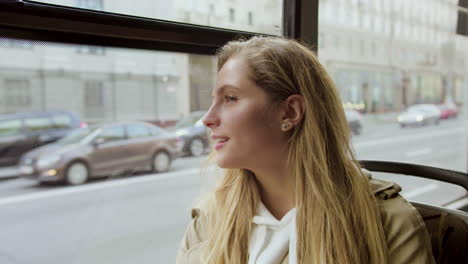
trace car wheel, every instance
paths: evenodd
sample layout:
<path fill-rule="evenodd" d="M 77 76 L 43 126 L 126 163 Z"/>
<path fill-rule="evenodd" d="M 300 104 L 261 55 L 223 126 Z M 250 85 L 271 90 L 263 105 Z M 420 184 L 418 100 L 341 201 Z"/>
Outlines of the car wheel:
<path fill-rule="evenodd" d="M 163 151 L 159 152 L 157 152 L 153 157 L 152 165 L 153 171 L 158 172 L 165 172 L 169 171 L 171 164 L 171 158 L 167 152 Z"/>
<path fill-rule="evenodd" d="M 434 123 L 436 124 L 434 125 L 439 125 L 440 121 L 440 119 L 436 119 Z"/>
<path fill-rule="evenodd" d="M 400 124 L 401 129 L 402 128 L 405 128 L 406 125 L 404 124 Z"/>
<path fill-rule="evenodd" d="M 204 152 L 204 144 L 202 140 L 198 138 L 196 138 L 192 140 L 189 147 L 190 153 L 193 156 L 199 156 L 203 154 Z"/>
<path fill-rule="evenodd" d="M 65 176 L 66 180 L 66 182 L 70 185 L 79 185 L 84 183 L 88 180 L 89 174 L 89 170 L 87 166 L 82 162 L 74 162 L 67 168 Z"/>

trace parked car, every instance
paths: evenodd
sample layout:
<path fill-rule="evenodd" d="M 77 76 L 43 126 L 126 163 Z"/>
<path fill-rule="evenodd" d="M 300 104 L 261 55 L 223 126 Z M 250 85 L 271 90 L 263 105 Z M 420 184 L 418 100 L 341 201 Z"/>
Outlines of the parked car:
<path fill-rule="evenodd" d="M 180 139 L 171 135 L 157 126 L 141 122 L 129 122 L 125 123 L 115 123 L 84 128 L 75 131 L 55 143 L 40 147 L 23 155 L 20 161 L 20 171 L 22 176 L 35 179 L 41 182 L 55 182 L 64 181 L 69 184 L 74 185 L 81 184 L 94 177 L 116 175 L 128 172 L 151 170 L 158 172 L 165 172 L 170 170 L 172 160 L 180 148 Z"/>
<path fill-rule="evenodd" d="M 361 123 L 362 118 L 361 114 L 358 111 L 350 109 L 346 109 L 345 111 L 345 115 L 350 129 L 353 135 L 360 135 L 362 132 L 362 121 Z"/>
<path fill-rule="evenodd" d="M 75 129 L 88 126 L 87 124 L 81 121 L 77 115 L 68 111 L 43 111 L 41 112 L 28 112 L 3 115 L 0 116 L 0 167 L 11 166 L 17 165 L 20 158 L 23 154 L 30 150 L 48 143 L 53 142 L 65 136 Z"/>
<path fill-rule="evenodd" d="M 441 113 L 437 106 L 430 104 L 418 104 L 409 107 L 397 117 L 398 122 L 402 128 L 408 126 L 416 125 L 439 124 L 441 117 Z"/>
<path fill-rule="evenodd" d="M 447 104 L 443 104 L 437 105 L 437 106 L 441 112 L 441 119 L 443 119 L 456 118 L 458 114 L 458 109 L 456 105 L 452 103 L 445 103 Z"/>
<path fill-rule="evenodd" d="M 178 121 L 174 127 L 170 130 L 178 136 L 182 138 L 183 144 L 182 151 L 182 155 L 198 156 L 202 155 L 206 151 L 209 146 L 209 133 L 207 127 L 206 128 L 202 122 L 202 119 L 206 112 L 204 111 L 197 111 L 191 113 L 187 116 Z"/>

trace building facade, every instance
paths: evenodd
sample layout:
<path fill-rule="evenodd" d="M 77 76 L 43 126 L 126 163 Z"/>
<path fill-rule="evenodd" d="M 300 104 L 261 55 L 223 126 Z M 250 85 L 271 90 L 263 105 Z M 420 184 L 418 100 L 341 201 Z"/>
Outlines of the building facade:
<path fill-rule="evenodd" d="M 463 91 L 468 89 L 465 76 L 468 68 L 466 50 L 466 38 L 455 35 L 458 0 L 427 0 L 423 1 L 411 0 L 321 0 L 319 20 L 319 58 L 325 64 L 336 83 L 346 106 L 360 109 L 366 112 L 398 111 L 409 105 L 420 103 L 441 103 L 447 101 L 463 103 Z"/>

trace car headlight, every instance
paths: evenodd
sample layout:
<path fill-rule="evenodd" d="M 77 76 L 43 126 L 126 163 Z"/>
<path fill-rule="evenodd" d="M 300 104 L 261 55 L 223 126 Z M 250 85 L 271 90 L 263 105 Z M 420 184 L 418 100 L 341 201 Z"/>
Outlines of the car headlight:
<path fill-rule="evenodd" d="M 189 134 L 189 131 L 186 129 L 180 129 L 182 130 L 178 130 L 174 133 L 178 136 L 183 136 Z"/>
<path fill-rule="evenodd" d="M 423 120 L 423 116 L 419 115 L 417 117 L 416 115 L 416 120 L 419 122 Z"/>
<path fill-rule="evenodd" d="M 61 160 L 61 156 L 57 154 L 51 154 L 49 155 L 45 155 L 40 157 L 37 162 L 36 164 L 38 168 L 42 168 L 47 167 Z"/>
<path fill-rule="evenodd" d="M 403 120 L 404 119 L 400 116 L 397 117 L 398 122 L 402 122 Z"/>

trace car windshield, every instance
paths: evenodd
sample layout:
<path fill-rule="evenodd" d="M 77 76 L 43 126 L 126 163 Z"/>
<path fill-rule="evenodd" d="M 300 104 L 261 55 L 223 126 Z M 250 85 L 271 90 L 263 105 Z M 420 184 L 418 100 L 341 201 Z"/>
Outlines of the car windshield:
<path fill-rule="evenodd" d="M 193 116 L 186 116 L 177 122 L 175 126 L 176 129 L 188 127 L 194 125 L 197 120 L 198 120 L 197 117 Z"/>
<path fill-rule="evenodd" d="M 69 134 L 58 141 L 59 144 L 65 145 L 70 144 L 83 143 L 89 141 L 90 138 L 94 137 L 95 131 L 96 133 L 97 128 L 93 128 L 87 127 L 88 128 L 83 128 L 75 130 Z"/>
<path fill-rule="evenodd" d="M 420 107 L 411 107 L 407 109 L 406 112 L 411 113 L 418 113 L 427 111 L 427 109 Z"/>
<path fill-rule="evenodd" d="M 195 123 L 195 126 L 199 127 L 200 126 L 204 126 L 203 121 L 204 120 L 200 119 Z"/>
<path fill-rule="evenodd" d="M 195 118 L 188 116 L 186 117 L 185 117 L 180 120 L 175 124 L 174 128 L 180 128 L 187 127 L 193 125 L 194 120 L 193 119 Z"/>

